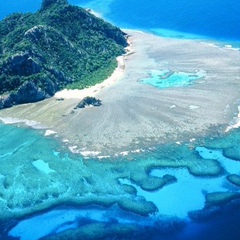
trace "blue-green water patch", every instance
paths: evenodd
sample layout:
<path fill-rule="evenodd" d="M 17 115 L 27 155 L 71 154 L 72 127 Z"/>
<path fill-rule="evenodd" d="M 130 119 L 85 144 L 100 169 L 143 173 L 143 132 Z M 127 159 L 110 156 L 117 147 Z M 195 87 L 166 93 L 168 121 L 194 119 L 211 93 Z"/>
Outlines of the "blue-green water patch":
<path fill-rule="evenodd" d="M 169 29 L 159 28 L 151 28 L 153 29 L 149 29 L 149 32 L 159 36 L 167 38 L 184 39 L 203 39 L 208 40 L 208 37 L 207 36 L 197 35 L 199 34 L 194 34 L 187 32 L 178 31 Z M 209 38 L 210 41 L 212 39 L 210 38 Z"/>
<path fill-rule="evenodd" d="M 126 179 L 120 179 L 121 183 L 131 185 L 135 187 L 139 196 L 144 196 L 145 200 L 152 201 L 156 205 L 159 211 L 159 214 L 173 216 L 181 218 L 185 218 L 188 217 L 188 213 L 193 210 L 199 209 L 200 210 L 204 208 L 205 204 L 205 195 L 216 192 L 227 193 L 240 193 L 240 189 L 227 182 L 226 175 L 229 173 L 233 173 L 240 174 L 240 162 L 227 158 L 222 155 L 222 151 L 218 149 L 214 150 L 203 147 L 197 147 L 196 152 L 202 157 L 202 161 L 211 160 L 217 160 L 225 169 L 225 173 L 218 176 L 205 178 L 193 176 L 186 168 L 171 168 L 153 169 L 150 173 L 151 176 L 162 177 L 167 174 L 175 176 L 177 181 L 157 191 L 151 192 L 143 190 L 136 184 Z"/>
<path fill-rule="evenodd" d="M 149 73 L 150 76 L 144 79 L 139 80 L 141 83 L 151 85 L 157 88 L 163 89 L 167 88 L 178 87 L 184 87 L 195 83 L 193 82 L 202 78 L 206 75 L 205 71 L 201 70 L 189 73 L 190 72 L 179 72 L 181 71 L 176 72 L 168 70 L 151 70 Z"/>
<path fill-rule="evenodd" d="M 39 239 L 48 235 L 52 235 L 60 233 L 67 230 L 72 229 L 78 228 L 95 223 L 108 223 L 109 226 L 113 219 L 113 214 L 116 220 L 115 222 L 120 224 L 149 225 L 153 225 L 153 221 L 146 221 L 144 217 L 140 217 L 130 213 L 128 213 L 120 209 L 116 205 L 106 209 L 102 207 L 94 206 L 90 207 L 81 208 L 67 207 L 50 210 L 49 211 L 29 218 L 21 221 L 14 227 L 9 231 L 8 235 L 12 237 L 21 238 L 21 240 L 35 240 Z M 106 229 L 109 236 L 110 230 Z M 88 229 L 91 231 L 94 229 Z"/>
<path fill-rule="evenodd" d="M 65 148 L 61 148 L 55 140 L 44 136 L 43 132 L 35 130 L 0 124 L 1 133 L 0 138 L 0 209 L 2 209 L 0 217 L 0 240 L 15 237 L 22 239 L 38 239 L 45 236 L 63 234 L 62 239 L 70 239 L 77 233 L 80 239 L 95 239 L 93 238 L 84 238 L 85 234 L 93 232 L 102 233 L 105 238 L 112 239 L 120 233 L 123 239 L 139 239 L 139 235 L 134 238 L 128 237 L 138 233 L 149 233 L 144 239 L 161 239 L 168 240 L 196 239 L 195 235 L 185 239 L 181 236 L 185 227 L 192 223 L 192 219 L 187 217 L 190 211 L 202 211 L 207 198 L 216 202 L 233 198 L 228 194 L 236 194 L 238 198 L 240 189 L 229 182 L 225 177 L 229 174 L 239 174 L 240 162 L 224 157 L 221 143 L 228 142 L 228 147 L 238 144 L 240 138 L 233 138 L 232 142 L 227 138 L 211 140 L 212 145 L 207 141 L 203 144 L 196 143 L 195 149 L 189 148 L 187 143 L 181 145 L 173 144 L 160 146 L 154 150 L 150 150 L 134 156 L 132 161 L 114 158 L 107 160 L 97 161 L 93 159 L 84 160 L 78 156 L 72 155 Z M 146 184 L 150 186 L 153 180 L 163 178 L 166 174 L 176 177 L 177 181 L 171 182 L 154 191 L 146 190 Z M 222 193 L 218 198 L 212 199 L 213 193 Z M 228 135 L 234 136 L 239 131 L 235 130 Z M 169 237 L 161 236 L 167 232 Z M 151 205 L 157 206 L 157 212 Z M 197 231 L 202 230 L 197 225 Z M 214 218 L 210 217 L 211 221 L 214 222 Z M 111 235 L 114 229 L 115 236 Z M 55 209 L 55 205 L 60 207 Z M 209 223 L 204 222 L 204 226 Z M 11 221 L 7 222 L 10 217 Z"/>

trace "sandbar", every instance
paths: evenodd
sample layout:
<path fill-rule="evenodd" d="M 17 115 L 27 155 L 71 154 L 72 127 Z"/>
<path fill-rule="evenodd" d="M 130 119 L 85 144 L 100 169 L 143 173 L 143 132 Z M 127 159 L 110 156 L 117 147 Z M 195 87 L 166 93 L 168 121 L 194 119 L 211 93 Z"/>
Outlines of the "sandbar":
<path fill-rule="evenodd" d="M 68 139 L 64 143 L 74 147 L 76 153 L 93 152 L 105 156 L 133 150 L 150 148 L 163 143 L 188 141 L 192 139 L 217 133 L 224 133 L 227 128 L 237 117 L 238 112 L 240 76 L 240 52 L 214 43 L 200 40 L 193 40 L 164 38 L 137 31 L 127 30 L 131 44 L 131 54 L 127 54 L 118 59 L 119 64 L 117 69 L 109 79 L 94 87 L 80 91 L 73 90 L 69 91 L 65 90 L 58 93 L 52 98 L 41 102 L 16 106 L 0 111 L 0 117 L 5 118 L 9 117 L 21 119 L 26 119 L 39 122 L 48 129 L 57 133 L 59 139 Z M 167 70 L 175 72 L 187 72 L 204 71 L 206 75 L 191 85 L 182 87 L 159 89 L 140 82 L 141 79 L 148 77 L 151 70 Z M 80 99 L 88 95 L 98 97 L 102 102 L 102 106 L 79 109 L 74 109 Z M 59 101 L 62 97 L 64 100 Z"/>

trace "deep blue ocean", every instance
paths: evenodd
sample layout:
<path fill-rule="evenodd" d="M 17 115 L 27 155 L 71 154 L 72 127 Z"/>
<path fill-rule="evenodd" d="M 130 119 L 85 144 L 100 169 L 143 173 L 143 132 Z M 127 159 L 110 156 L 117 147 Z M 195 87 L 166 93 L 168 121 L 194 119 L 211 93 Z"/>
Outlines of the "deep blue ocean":
<path fill-rule="evenodd" d="M 229 44 L 240 44 L 240 0 L 190 0 L 131 0 L 127 1 L 119 0 L 69 0 L 69 3 L 91 9 L 100 14 L 103 18 L 120 27 L 124 28 L 140 30 L 166 37 L 183 38 L 191 38 L 223 41 Z M 83 226 L 81 222 L 99 222 L 103 221 L 110 226 L 114 223 L 123 221 L 127 225 L 131 221 L 138 226 L 142 224 L 142 239 L 185 240 L 240 240 L 240 208 L 238 203 L 214 209 L 214 214 L 207 215 L 195 221 L 186 221 L 183 225 L 174 219 L 160 224 L 160 231 L 145 226 L 151 222 L 152 218 L 137 217 L 114 207 L 102 209 L 91 205 L 88 209 L 71 206 L 67 206 L 67 200 L 64 206 L 60 206 L 60 210 L 54 209 L 40 213 L 31 214 L 23 219 L 10 219 L 8 223 L 0 223 L 0 240 L 10 239 L 33 240 L 68 229 L 72 229 Z M 61 148 L 58 142 L 53 139 L 44 137 L 44 130 L 35 130 L 15 125 L 5 125 L 0 121 L 0 192 L 3 185 L 7 189 L 11 188 L 11 184 L 3 180 L 4 176 L 12 176 L 11 168 L 14 164 L 19 163 L 17 171 L 21 173 L 21 166 L 32 174 L 36 174 L 30 166 L 34 163 L 34 167 L 43 171 L 52 171 L 50 167 L 58 161 L 66 168 L 72 169 L 80 167 L 76 162 L 82 163 L 81 157 L 76 161 L 76 156 L 72 157 L 67 148 Z M 40 8 L 41 0 L 6 0 L 0 2 L 0 20 L 14 12 L 35 12 Z M 214 191 L 231 191 L 240 192 L 240 188 L 227 185 L 225 180 L 221 184 L 222 178 L 213 178 L 211 183 L 204 185 L 210 178 L 194 179 L 196 186 L 201 184 L 207 189 L 213 186 Z M 179 198 L 183 206 L 189 198 L 204 205 L 198 198 L 203 196 L 203 192 L 196 192 L 190 182 L 188 195 L 174 197 Z M 223 143 L 231 140 L 228 139 L 218 139 L 214 147 L 219 146 L 219 151 L 213 155 L 213 151 L 206 152 L 211 159 L 219 154 L 222 166 L 226 160 L 221 154 Z M 231 160 L 230 166 L 224 166 L 225 170 L 229 168 L 240 174 L 240 162 Z M 235 147 L 239 145 L 240 133 L 234 133 L 231 142 Z M 110 237 L 100 239 L 135 239 L 128 237 Z M 20 188 L 14 190 L 8 198 L 14 200 L 14 191 L 19 192 Z M 25 183 L 31 181 L 31 176 L 26 176 L 26 181 L 22 185 L 30 187 Z M 149 153 L 149 158 L 157 157 L 157 152 Z M 0 207 L 4 199 L 4 193 L 0 198 Z M 1 215 L 7 209 L 0 209 Z M 174 151 L 169 153 L 174 159 Z M 174 204 L 177 210 L 181 205 Z M 54 180 L 45 184 L 51 185 Z M 11 207 L 11 201 L 6 206 Z M 142 158 L 141 154 L 136 158 Z"/>
<path fill-rule="evenodd" d="M 196 37 L 207 38 L 226 41 L 240 41 L 240 1 L 228 0 L 210 0 L 212 1 L 204 0 L 161 0 L 157 1 L 151 0 L 131 0 L 127 1 L 115 0 L 91 0 L 68 0 L 72 4 L 90 8 L 99 13 L 107 20 L 122 28 L 128 28 L 149 31 L 164 36 L 187 37 Z M 2 18 L 8 14 L 17 11 L 27 12 L 30 11 L 35 11 L 40 8 L 41 0 L 32 1 L 28 0 L 16 1 L 18 0 L 14 0 L 10 1 L 2 1 L 0 4 L 0 18 Z"/>

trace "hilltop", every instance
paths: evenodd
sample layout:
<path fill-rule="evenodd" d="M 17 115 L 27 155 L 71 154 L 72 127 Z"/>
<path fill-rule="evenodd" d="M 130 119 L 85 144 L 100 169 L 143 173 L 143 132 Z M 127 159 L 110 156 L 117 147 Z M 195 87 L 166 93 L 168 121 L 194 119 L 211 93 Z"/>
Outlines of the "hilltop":
<path fill-rule="evenodd" d="M 41 9 L 35 13 L 15 13 L 0 21 L 0 108 L 10 107 L 16 104 L 27 103 L 39 101 L 52 96 L 58 91 L 64 88 L 76 88 L 81 89 L 93 85 L 102 81 L 109 76 L 117 65 L 116 57 L 124 53 L 124 47 L 127 47 L 126 35 L 118 28 L 93 15 L 88 11 L 80 7 L 68 5 L 67 0 L 43 0 Z"/>

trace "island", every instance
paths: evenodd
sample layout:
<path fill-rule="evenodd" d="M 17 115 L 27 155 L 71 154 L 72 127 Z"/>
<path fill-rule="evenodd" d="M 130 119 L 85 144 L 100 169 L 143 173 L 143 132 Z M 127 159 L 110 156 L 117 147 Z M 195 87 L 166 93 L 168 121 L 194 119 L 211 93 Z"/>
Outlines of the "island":
<path fill-rule="evenodd" d="M 14 14 L 4 19 L 0 24 L 1 87 L 2 105 L 0 116 L 1 123 L 0 154 L 1 165 L 0 172 L 0 239 L 111 239 L 156 239 L 186 239 L 185 237 L 175 238 L 175 233 L 188 233 L 198 226 L 202 233 L 206 221 L 220 234 L 222 228 L 215 224 L 215 220 L 225 219 L 232 204 L 229 224 L 225 228 L 238 223 L 231 216 L 240 205 L 240 153 L 239 149 L 240 129 L 233 129 L 240 125 L 239 102 L 239 62 L 240 52 L 236 49 L 227 47 L 218 42 L 210 42 L 206 40 L 164 38 L 139 31 L 116 28 L 91 14 L 89 10 L 71 6 L 64 0 L 44 0 L 40 10 L 34 14 Z M 173 238 L 167 233 L 174 233 Z"/>
<path fill-rule="evenodd" d="M 82 89 L 99 83 L 111 75 L 117 65 L 116 57 L 125 53 L 125 48 L 127 45 L 127 36 L 118 28 L 95 16 L 85 9 L 76 6 L 72 6 L 68 4 L 67 0 L 44 0 L 40 10 L 35 13 L 26 13 L 28 14 L 17 13 L 10 15 L 0 22 L 0 109 L 10 107 L 17 104 L 37 102 L 53 96 L 56 92 L 65 88 L 74 89 Z"/>

